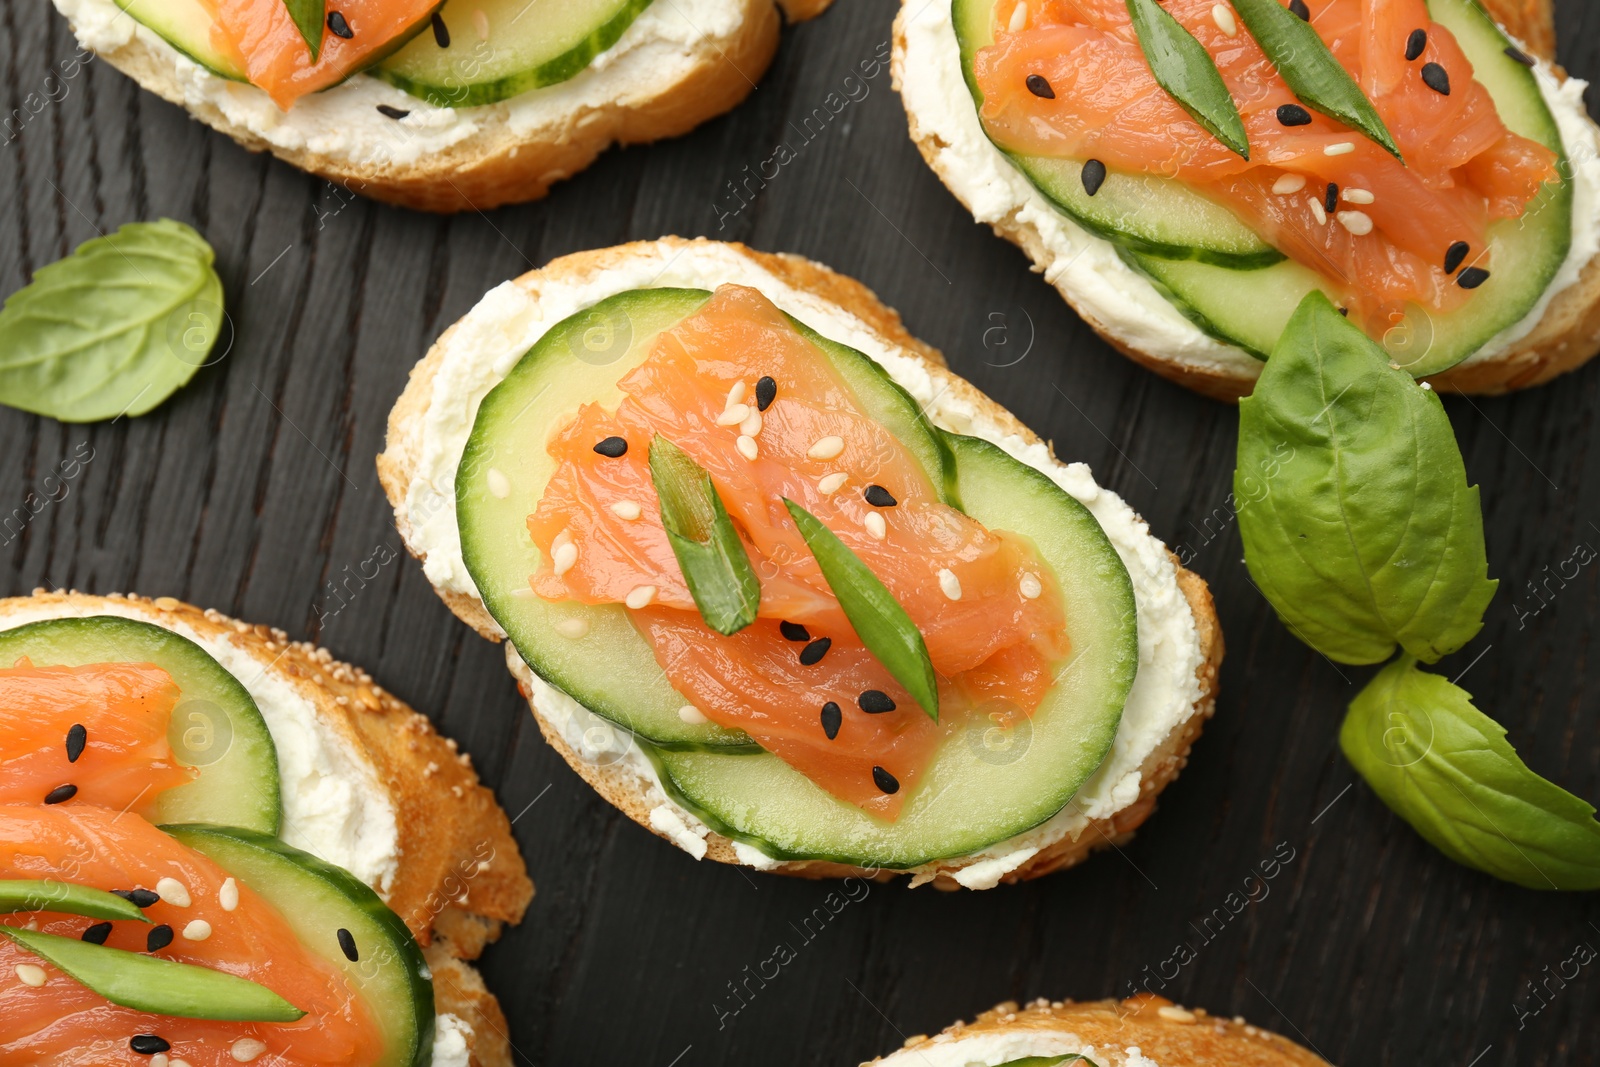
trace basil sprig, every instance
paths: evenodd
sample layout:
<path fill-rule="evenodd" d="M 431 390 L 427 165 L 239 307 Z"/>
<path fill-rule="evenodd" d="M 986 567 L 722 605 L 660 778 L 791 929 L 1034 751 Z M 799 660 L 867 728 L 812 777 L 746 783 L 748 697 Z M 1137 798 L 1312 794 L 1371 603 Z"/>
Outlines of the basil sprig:
<path fill-rule="evenodd" d="M 1470 695 L 1442 677 L 1420 671 L 1407 656 L 1387 666 L 1353 701 L 1340 732 L 1340 748 L 1380 798 L 1427 840 L 1455 861 L 1531 889 L 1590 890 L 1600 888 L 1600 826 L 1593 806 L 1529 770 L 1505 738 L 1506 730 L 1472 705 Z"/>
<path fill-rule="evenodd" d="M 1276 0 L 1230 0 L 1243 23 L 1301 103 L 1361 133 L 1401 160 L 1400 152 L 1376 108 L 1311 25 Z"/>
<path fill-rule="evenodd" d="M 325 0 L 283 0 L 286 9 L 309 49 L 312 61 L 317 61 L 319 57 L 325 24 Z"/>
<path fill-rule="evenodd" d="M 44 911 L 103 919 L 149 922 L 140 908 L 127 899 L 99 889 L 64 882 L 43 880 L 0 880 L 0 914 L 37 911 Z"/>
<path fill-rule="evenodd" d="M 1155 0 L 1126 0 L 1126 5 L 1142 50 L 1158 84 L 1199 124 L 1230 150 L 1249 160 L 1248 136 L 1230 92 L 1212 58 L 1200 42 Z"/>
<path fill-rule="evenodd" d="M 240 977 L 204 967 L 108 947 L 58 935 L 0 926 L 0 936 L 8 937 L 113 1004 L 158 1015 L 228 1021 L 295 1022 L 306 1014 L 270 989 Z"/>
<path fill-rule="evenodd" d="M 756 619 L 761 589 L 745 548 L 707 472 L 673 442 L 657 435 L 650 444 L 649 461 L 652 479 L 658 495 L 664 528 L 696 606 L 707 624 L 723 635 L 737 633 Z"/>
<path fill-rule="evenodd" d="M 1387 353 L 1336 311 L 1323 293 L 1313 291 L 1296 310 L 1251 396 L 1241 401 L 1236 495 L 1250 502 L 1238 515 L 1251 576 L 1295 635 L 1330 659 L 1349 664 L 1381 663 L 1398 645 L 1428 663 L 1458 649 L 1476 634 L 1498 583 L 1488 580 L 1479 491 L 1469 485 L 1450 423 L 1436 394 L 1389 365 Z M 1286 443 L 1293 454 L 1263 495 L 1245 484 L 1250 472 L 1276 468 Z"/>
<path fill-rule="evenodd" d="M 145 414 L 190 380 L 207 359 L 224 325 L 222 284 L 213 267 L 213 249 L 191 227 L 166 219 L 151 223 L 129 223 L 110 235 L 85 242 L 71 256 L 39 269 L 31 283 L 8 298 L 0 315 L 0 404 L 70 422 L 86 422 Z"/>
<path fill-rule="evenodd" d="M 939 711 L 937 681 L 922 634 L 894 596 L 850 548 L 806 509 L 785 497 L 785 504 L 853 628 L 866 647 L 936 722 Z"/>

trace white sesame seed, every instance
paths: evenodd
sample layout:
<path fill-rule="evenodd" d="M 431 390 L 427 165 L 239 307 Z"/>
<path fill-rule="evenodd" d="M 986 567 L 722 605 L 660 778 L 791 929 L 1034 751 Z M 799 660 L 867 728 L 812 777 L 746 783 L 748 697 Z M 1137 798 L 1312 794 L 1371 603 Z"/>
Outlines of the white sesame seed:
<path fill-rule="evenodd" d="M 1375 202 L 1375 196 L 1371 191 L 1361 188 L 1350 188 L 1343 191 L 1343 199 L 1350 203 L 1365 205 L 1369 205 Z"/>
<path fill-rule="evenodd" d="M 1374 227 L 1372 219 L 1365 213 L 1357 210 L 1339 211 L 1335 217 L 1343 227 L 1353 235 L 1358 236 L 1363 236 L 1371 233 Z"/>
<path fill-rule="evenodd" d="M 492 495 L 499 499 L 505 499 L 510 495 L 511 487 L 508 477 L 497 468 L 489 468 L 486 475 L 487 484 Z"/>
<path fill-rule="evenodd" d="M 962 589 L 958 578 L 949 568 L 941 568 L 937 575 L 941 590 L 947 598 L 953 601 L 959 601 L 962 596 Z"/>
<path fill-rule="evenodd" d="M 1346 141 L 1348 142 L 1340 142 L 1328 145 L 1323 149 L 1326 156 L 1340 156 L 1355 152 L 1355 143 Z"/>
<path fill-rule="evenodd" d="M 1157 1014 L 1162 1018 L 1171 1021 L 1188 1024 L 1196 1022 L 1196 1016 L 1184 1008 L 1174 1005 L 1163 1005 L 1158 1008 Z"/>
<path fill-rule="evenodd" d="M 633 521 L 639 519 L 642 513 L 642 508 L 637 502 L 630 500 L 621 500 L 610 505 L 610 510 L 617 516 L 626 521 Z"/>
<path fill-rule="evenodd" d="M 149 1067 L 171 1067 L 171 1061 L 168 1055 L 164 1053 L 157 1053 L 149 1059 Z"/>
<path fill-rule="evenodd" d="M 553 551 L 557 550 L 564 545 L 573 543 L 571 535 L 569 530 L 564 528 L 555 537 L 552 541 L 551 547 Z"/>
<path fill-rule="evenodd" d="M 1042 594 L 1043 588 L 1041 581 L 1037 576 L 1031 573 L 1025 573 L 1019 581 L 1019 590 L 1022 596 L 1028 599 L 1036 599 Z"/>
<path fill-rule="evenodd" d="M 230 1051 L 233 1059 L 238 1062 L 245 1063 L 252 1062 L 263 1054 L 267 1048 L 264 1042 L 254 1038 L 245 1037 L 237 1040 L 232 1044 Z"/>
<path fill-rule="evenodd" d="M 589 620 L 581 616 L 573 616 L 559 620 L 555 625 L 556 631 L 562 636 L 572 640 L 579 640 L 587 636 L 590 631 L 591 625 Z"/>
<path fill-rule="evenodd" d="M 218 893 L 219 904 L 225 912 L 233 912 L 239 905 L 239 893 L 237 884 L 234 878 L 230 877 L 222 883 Z"/>
<path fill-rule="evenodd" d="M 1422 389 L 1431 391 L 1431 383 L 1425 381 L 1420 384 Z"/>
<path fill-rule="evenodd" d="M 749 461 L 754 461 L 758 458 L 759 450 L 757 443 L 752 436 L 741 434 L 736 441 L 736 447 L 740 454 Z"/>
<path fill-rule="evenodd" d="M 1298 192 L 1305 188 L 1307 180 L 1303 174 L 1285 173 L 1277 179 L 1272 188 L 1272 192 L 1279 195 L 1290 195 Z"/>
<path fill-rule="evenodd" d="M 1028 4 L 1024 2 L 1018 4 L 1013 11 L 1008 24 L 1009 31 L 1014 33 L 1019 32 L 1026 28 L 1028 19 Z"/>
<path fill-rule="evenodd" d="M 1328 216 L 1322 201 L 1311 197 L 1307 202 L 1310 207 L 1314 217 L 1319 225 L 1325 225 L 1328 220 Z"/>
<path fill-rule="evenodd" d="M 31 964 L 17 964 L 15 968 L 16 977 L 25 985 L 36 988 L 44 986 L 47 980 L 47 974 L 41 967 Z"/>
<path fill-rule="evenodd" d="M 867 514 L 863 519 L 863 523 L 869 534 L 876 540 L 882 541 L 886 538 L 887 530 L 886 520 L 880 512 L 873 511 Z"/>
<path fill-rule="evenodd" d="M 831 435 L 820 438 L 809 448 L 807 453 L 808 457 L 814 460 L 830 460 L 839 456 L 844 449 L 844 440 L 840 437 Z"/>
<path fill-rule="evenodd" d="M 705 724 L 709 720 L 695 705 L 684 705 L 678 709 L 678 716 L 685 724 L 696 725 Z"/>
<path fill-rule="evenodd" d="M 1238 31 L 1237 23 L 1231 10 L 1225 4 L 1219 3 L 1214 5 L 1211 12 L 1213 20 L 1221 31 L 1230 38 L 1236 36 Z"/>
<path fill-rule="evenodd" d="M 211 936 L 212 928 L 208 922 L 197 918 L 185 925 L 182 934 L 185 939 L 191 941 L 204 941 Z"/>
<path fill-rule="evenodd" d="M 763 426 L 763 418 L 760 412 L 750 407 L 748 416 L 739 425 L 740 433 L 746 436 L 755 437 L 759 435 Z"/>
<path fill-rule="evenodd" d="M 717 426 L 737 426 L 749 416 L 751 409 L 746 405 L 741 403 L 731 405 L 716 419 Z"/>
<path fill-rule="evenodd" d="M 835 472 L 824 476 L 817 483 L 819 491 L 825 495 L 831 495 L 839 490 L 846 482 L 848 475 L 844 472 Z"/>
<path fill-rule="evenodd" d="M 726 397 L 725 407 L 730 409 L 734 406 L 743 403 L 747 394 L 747 386 L 743 380 L 738 380 L 730 388 Z"/>
<path fill-rule="evenodd" d="M 637 586 L 631 590 L 625 599 L 625 604 L 629 609 L 640 610 L 652 603 L 657 593 L 657 586 L 645 584 Z"/>
<path fill-rule="evenodd" d="M 156 882 L 155 891 L 161 898 L 163 902 L 182 908 L 190 907 L 191 899 L 187 887 L 176 879 L 169 877 L 163 877 Z"/>
<path fill-rule="evenodd" d="M 571 569 L 578 559 L 578 550 L 576 545 L 569 541 L 554 549 L 552 557 L 552 571 L 555 576 L 561 576 Z"/>

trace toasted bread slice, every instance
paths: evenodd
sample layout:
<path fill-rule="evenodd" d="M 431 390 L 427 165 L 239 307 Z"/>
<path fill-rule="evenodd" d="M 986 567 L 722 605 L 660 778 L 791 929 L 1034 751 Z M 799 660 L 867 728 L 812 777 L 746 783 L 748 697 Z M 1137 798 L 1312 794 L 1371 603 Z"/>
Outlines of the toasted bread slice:
<path fill-rule="evenodd" d="M 675 4 L 664 2 L 647 9 L 605 56 L 575 78 L 502 102 L 461 109 L 437 108 L 364 74 L 300 102 L 284 114 L 259 90 L 209 75 L 157 35 L 118 11 L 113 0 L 56 0 L 82 42 L 140 84 L 253 151 L 269 151 L 290 164 L 377 200 L 444 213 L 543 198 L 552 184 L 581 171 L 611 144 L 640 143 L 678 136 L 739 104 L 754 88 L 774 56 L 784 18 L 797 22 L 822 13 L 832 0 L 712 0 L 716 21 L 698 17 L 689 24 L 693 44 L 679 47 L 668 34 L 690 17 Z M 380 105 L 409 115 L 396 119 L 377 112 Z"/>
<path fill-rule="evenodd" d="M 1004 409 L 946 368 L 941 354 L 907 333 L 898 316 L 861 284 L 797 256 L 764 254 L 735 244 L 668 238 L 565 256 L 512 283 L 537 301 L 542 293 L 573 288 L 598 292 L 608 276 L 653 275 L 661 285 L 697 284 L 707 288 L 731 280 L 758 287 L 783 308 L 826 334 L 829 326 L 819 315 L 847 325 L 855 343 L 912 358 L 932 380 L 931 390 L 972 416 L 963 432 L 1045 448 L 1037 436 Z M 1123 841 L 1154 809 L 1156 796 L 1185 766 L 1189 749 L 1213 710 L 1223 643 L 1213 604 L 1204 582 L 1158 547 L 1159 566 L 1192 617 L 1197 682 L 1193 704 L 1140 759 L 1138 796 L 1102 818 L 1086 819 L 1040 846 L 1035 854 L 984 883 L 1030 878 L 1072 865 L 1096 849 Z M 507 661 L 547 740 L 587 783 L 637 823 L 696 854 L 734 865 L 751 862 L 730 840 L 702 826 L 668 800 L 640 760 L 586 758 L 574 749 L 535 694 L 540 684 L 508 644 Z M 390 414 L 386 451 L 378 457 L 378 471 L 409 549 L 427 564 L 429 555 L 408 502 L 430 448 L 428 425 L 443 414 L 433 408 L 453 339 L 477 311 L 447 331 L 413 370 L 407 387 Z M 435 587 L 454 613 L 486 638 L 502 641 L 504 634 L 473 592 Z M 958 857 L 909 872 L 915 880 L 954 889 L 963 884 L 957 877 L 978 858 Z M 829 862 L 760 863 L 760 868 L 809 877 L 840 877 L 865 873 Z M 451 422 L 471 424 L 471 411 L 449 412 Z M 495 323 L 474 320 L 468 334 L 490 328 Z M 449 484 L 433 490 L 453 494 L 453 474 Z M 1157 545 L 1135 516 L 1142 537 Z"/>
<path fill-rule="evenodd" d="M 1007 1060 L 1078 1053 L 1101 1067 L 1127 1067 L 1132 1064 L 1201 1065 L 1224 1067 L 1328 1067 L 1327 1061 L 1287 1039 L 1236 1019 L 1227 1020 L 1198 1009 L 1186 1009 L 1156 995 L 1142 994 L 1122 1001 L 1052 1002 L 1041 999 L 1021 1008 L 1014 1002 L 1002 1003 L 969 1023 L 957 1023 L 934 1037 L 914 1036 L 898 1051 L 861 1067 L 952 1067 L 957 1064 L 996 1062 L 996 1054 Z M 988 1047 L 1004 1048 L 989 1054 Z"/>
<path fill-rule="evenodd" d="M 519 923 L 534 891 L 505 814 L 453 741 L 436 733 L 428 720 L 376 685 L 364 671 L 333 659 L 327 651 L 289 639 L 282 631 L 252 625 L 166 597 L 108 596 L 38 590 L 30 597 L 0 598 L 0 630 L 39 619 L 107 614 L 143 620 L 172 629 L 200 643 L 225 642 L 258 664 L 262 674 L 290 687 L 309 704 L 344 758 L 354 761 L 362 777 L 393 810 L 398 840 L 398 860 L 387 884 L 377 888 L 423 946 L 435 977 L 436 1009 L 456 1015 L 473 1027 L 469 1042 L 474 1067 L 511 1067 L 511 1050 L 499 1006 L 466 960 L 475 959 L 506 923 Z M 259 680 L 240 678 L 249 689 Z"/>
<path fill-rule="evenodd" d="M 1262 366 L 1254 358 L 1216 359 L 1210 350 L 1221 345 L 1201 338 L 1199 328 L 1179 323 L 1177 331 L 1194 334 L 1196 341 L 1187 352 L 1155 338 L 1154 331 L 1131 330 L 1104 310 L 1125 303 L 1127 287 L 1146 291 L 1157 302 L 1150 284 L 1117 261 L 1088 279 L 1069 270 L 1077 256 L 1060 255 L 1044 238 L 1036 217 L 1041 210 L 1051 222 L 1077 231 L 1077 227 L 1035 194 L 1038 204 L 999 203 L 991 183 L 961 181 L 959 176 L 971 161 L 961 159 L 960 142 L 984 136 L 974 116 L 958 130 L 949 118 L 934 113 L 929 98 L 907 90 L 906 72 L 911 20 L 929 13 L 927 0 L 903 0 L 893 33 L 892 75 L 907 112 L 911 137 L 929 166 L 974 215 L 1026 252 L 1033 265 L 1110 345 L 1138 363 L 1186 387 L 1231 402 L 1250 392 Z M 1494 356 L 1470 360 L 1430 379 L 1438 389 L 1477 394 L 1496 394 L 1537 385 L 1579 367 L 1600 352 L 1600 255 L 1585 263 L 1574 282 L 1553 295 L 1536 325 L 1522 338 Z M 1553 61 L 1555 33 L 1551 0 L 1484 0 L 1484 6 L 1506 31 L 1542 59 Z M 1005 168 L 1012 166 L 984 139 L 994 163 Z M 952 64 L 947 76 L 959 85 L 962 75 Z M 931 0 L 948 11 L 951 0 Z M 1110 244 L 1084 232 L 1090 243 Z M 929 56 L 917 53 L 916 62 L 930 62 Z M 1588 131 L 1600 133 L 1585 115 Z M 1554 74 L 1564 80 L 1566 74 L 1555 67 Z M 976 204 L 980 196 L 992 202 Z"/>

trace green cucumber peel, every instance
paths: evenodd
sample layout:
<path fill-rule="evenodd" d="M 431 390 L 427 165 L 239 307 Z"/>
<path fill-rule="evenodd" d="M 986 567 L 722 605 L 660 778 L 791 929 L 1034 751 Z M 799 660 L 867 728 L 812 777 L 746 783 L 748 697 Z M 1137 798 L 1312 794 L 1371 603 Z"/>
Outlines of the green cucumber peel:
<path fill-rule="evenodd" d="M 783 502 L 800 531 L 845 614 L 866 647 L 936 722 L 939 710 L 937 681 L 922 634 L 895 597 L 850 548 L 810 512 L 786 497 Z"/>
<path fill-rule="evenodd" d="M 1403 162 L 1399 149 L 1370 99 L 1330 51 L 1316 30 L 1277 0 L 1230 0 L 1245 26 L 1302 104 L 1362 134 Z"/>
<path fill-rule="evenodd" d="M 1436 393 L 1390 365 L 1384 350 L 1339 314 L 1319 290 L 1301 301 L 1250 396 L 1242 400 L 1235 485 L 1246 564 L 1255 583 L 1296 636 L 1334 662 L 1371 665 L 1388 659 L 1397 645 L 1427 663 L 1461 648 L 1478 630 L 1498 583 L 1488 578 L 1478 487 L 1470 486 L 1451 425 Z M 1263 489 L 1252 472 L 1276 470 Z"/>
<path fill-rule="evenodd" d="M 707 472 L 671 440 L 656 435 L 649 448 L 649 462 L 652 480 L 658 494 L 663 524 L 686 583 L 703 619 L 711 628 L 725 635 L 735 634 L 756 620 L 760 599 L 760 585 L 738 533 Z"/>
<path fill-rule="evenodd" d="M 1247 160 L 1251 157 L 1248 136 L 1234 101 L 1212 57 L 1198 40 L 1155 0 L 1126 0 L 1126 5 L 1142 51 L 1157 82 L 1193 119 L 1228 149 Z"/>
<path fill-rule="evenodd" d="M 149 921 L 140 908 L 125 898 L 103 890 L 52 880 L 0 880 L 0 914 L 41 911 L 110 920 Z"/>
<path fill-rule="evenodd" d="M 313 62 L 319 59 L 325 20 L 325 0 L 283 0 L 285 7 L 297 29 L 307 45 Z"/>
<path fill-rule="evenodd" d="M 1505 729 L 1473 705 L 1470 694 L 1440 676 L 1420 671 L 1411 657 L 1402 657 L 1381 670 L 1351 703 L 1338 737 L 1342 751 L 1382 801 L 1436 848 L 1459 863 L 1534 890 L 1592 890 L 1600 888 L 1600 826 L 1593 806 L 1530 770 L 1507 741 Z"/>
<path fill-rule="evenodd" d="M 245 979 L 209 968 L 94 944 L 70 937 L 0 926 L 0 936 L 5 936 L 115 1005 L 159 1015 L 212 1020 L 286 1023 L 298 1021 L 305 1014 L 272 990 Z"/>
<path fill-rule="evenodd" d="M 1031 1057 L 1006 1062 L 998 1067 L 1052 1067 L 1079 1062 L 1095 1067 L 1095 1062 L 1079 1054 L 1065 1054 L 1067 1055 Z"/>

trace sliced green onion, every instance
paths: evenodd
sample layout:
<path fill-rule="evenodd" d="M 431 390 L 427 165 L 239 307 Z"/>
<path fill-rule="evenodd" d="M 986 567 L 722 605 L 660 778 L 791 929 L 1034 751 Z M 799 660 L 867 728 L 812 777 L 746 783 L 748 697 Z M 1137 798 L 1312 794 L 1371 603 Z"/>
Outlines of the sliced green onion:
<path fill-rule="evenodd" d="M 98 889 L 56 881 L 30 880 L 0 880 L 0 914 L 37 911 L 44 911 L 103 919 L 149 922 L 140 908 L 125 898 Z"/>
<path fill-rule="evenodd" d="M 706 623 L 719 633 L 731 636 L 755 620 L 760 601 L 760 586 L 740 537 L 711 481 L 710 475 L 678 446 L 658 435 L 650 445 L 649 462 L 653 482 L 659 498 L 663 525 L 693 599 Z"/>
<path fill-rule="evenodd" d="M 265 986 L 209 968 L 98 945 L 67 937 L 0 926 L 0 936 L 8 937 L 113 1004 L 149 1013 L 183 1018 L 260 1022 L 295 1022 L 306 1014 Z"/>
<path fill-rule="evenodd" d="M 1158 84 L 1198 123 L 1230 150 L 1248 160 L 1249 146 L 1246 130 L 1231 95 L 1212 58 L 1201 43 L 1155 0 L 1126 0 L 1126 5 L 1145 57 Z"/>
<path fill-rule="evenodd" d="M 936 677 L 921 633 L 899 602 L 856 554 L 814 516 L 786 497 L 784 502 L 847 617 L 865 646 L 936 722 L 939 709 Z"/>
<path fill-rule="evenodd" d="M 1244 24 L 1301 103 L 1366 136 L 1400 160 L 1400 152 L 1371 100 L 1334 56 L 1313 27 L 1276 0 L 1230 0 Z"/>
<path fill-rule="evenodd" d="M 325 19 L 325 0 L 283 0 L 286 9 L 297 29 L 309 48 L 312 61 L 316 62 L 319 58 Z"/>

